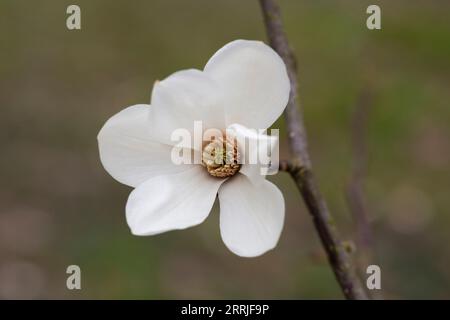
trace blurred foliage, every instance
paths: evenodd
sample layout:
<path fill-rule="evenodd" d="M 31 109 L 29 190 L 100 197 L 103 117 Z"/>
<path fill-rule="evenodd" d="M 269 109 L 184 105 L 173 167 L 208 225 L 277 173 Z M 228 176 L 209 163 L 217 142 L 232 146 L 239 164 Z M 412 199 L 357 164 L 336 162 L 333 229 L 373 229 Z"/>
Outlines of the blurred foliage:
<path fill-rule="evenodd" d="M 103 170 L 98 157 L 96 135 L 105 121 L 124 107 L 149 101 L 153 82 L 183 68 L 201 68 L 215 51 L 229 41 L 240 38 L 266 40 L 258 1 L 181 0 L 75 1 L 82 8 L 82 31 L 67 31 L 65 8 L 74 1 L 50 1 L 1 0 L 0 6 L 0 125 L 2 129 L 0 167 L 0 298 L 343 298 L 329 268 L 310 219 L 293 184 L 285 173 L 271 178 L 283 190 L 287 203 L 286 225 L 277 249 L 255 259 L 242 259 L 230 253 L 220 240 L 217 207 L 202 226 L 152 237 L 133 237 L 124 219 L 124 208 L 130 189 L 117 183 Z M 350 122 L 358 94 L 367 86 L 374 94 L 374 106 L 371 112 L 368 143 L 370 158 L 366 183 L 368 201 L 376 238 L 377 264 L 381 265 L 383 291 L 386 298 L 450 298 L 450 232 L 450 127 L 450 27 L 448 20 L 450 1 L 366 1 L 280 0 L 287 33 L 298 59 L 300 90 L 314 166 L 322 188 L 344 238 L 354 238 L 354 225 L 345 200 L 344 189 L 351 172 Z M 71 264 L 81 265 L 83 289 L 77 293 L 65 288 L 65 268 Z M 382 31 L 369 31 L 365 26 L 367 5 L 378 3 L 382 9 Z M 282 142 L 281 155 L 287 156 L 286 142 Z M 277 124 L 285 135 L 284 124 L 281 119 Z"/>

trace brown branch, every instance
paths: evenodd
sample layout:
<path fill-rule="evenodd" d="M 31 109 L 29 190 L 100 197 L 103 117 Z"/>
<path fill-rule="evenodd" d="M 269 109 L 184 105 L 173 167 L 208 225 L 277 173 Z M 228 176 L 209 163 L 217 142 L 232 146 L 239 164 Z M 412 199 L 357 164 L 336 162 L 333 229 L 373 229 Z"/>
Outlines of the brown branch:
<path fill-rule="evenodd" d="M 370 112 L 373 104 L 373 93 L 370 89 L 365 88 L 358 97 L 353 113 L 351 124 L 352 166 L 352 173 L 346 188 L 346 194 L 349 207 L 356 225 L 358 253 L 357 252 L 359 271 L 361 274 L 365 273 L 368 265 L 372 264 L 375 257 L 374 250 L 374 241 L 373 234 L 369 219 L 369 209 L 367 203 L 365 192 L 364 183 L 366 177 L 368 157 L 367 138 Z M 379 290 L 371 291 L 371 297 L 375 299 L 383 299 L 383 296 Z"/>
<path fill-rule="evenodd" d="M 372 102 L 372 94 L 366 89 L 360 94 L 353 114 L 351 126 L 352 154 L 352 173 L 346 191 L 350 210 L 355 220 L 358 239 L 358 246 L 367 256 L 372 251 L 373 241 L 373 237 L 368 218 L 368 210 L 364 190 L 364 182 L 366 175 L 368 152 L 366 143 L 367 137 L 368 118 Z"/>
<path fill-rule="evenodd" d="M 343 244 L 339 238 L 332 218 L 326 203 L 319 190 L 311 168 L 311 163 L 307 147 L 306 133 L 304 128 L 303 119 L 297 100 L 297 76 L 296 63 L 283 28 L 279 7 L 274 0 L 259 0 L 262 10 L 270 44 L 285 62 L 291 84 L 291 89 L 289 101 L 285 111 L 285 118 L 288 131 L 289 143 L 293 159 L 291 162 L 280 162 L 280 169 L 289 172 L 296 184 L 310 213 L 337 280 L 340 285 L 345 297 L 349 299 L 367 299 L 367 296 L 356 273 L 351 260 Z"/>

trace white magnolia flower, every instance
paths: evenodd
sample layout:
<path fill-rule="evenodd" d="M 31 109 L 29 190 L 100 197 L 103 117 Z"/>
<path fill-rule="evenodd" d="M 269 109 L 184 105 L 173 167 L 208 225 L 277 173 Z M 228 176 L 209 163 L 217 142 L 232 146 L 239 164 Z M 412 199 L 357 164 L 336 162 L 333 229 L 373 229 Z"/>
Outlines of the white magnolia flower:
<path fill-rule="evenodd" d="M 126 204 L 126 219 L 134 235 L 152 235 L 176 229 L 184 229 L 201 223 L 206 219 L 215 201 L 217 193 L 220 204 L 220 230 L 223 241 L 230 250 L 240 256 L 251 257 L 260 255 L 276 246 L 284 223 L 284 199 L 279 189 L 261 175 L 259 165 L 244 164 L 221 175 L 212 173 L 204 164 L 174 164 L 170 156 L 175 143 L 171 139 L 171 133 L 178 128 L 192 130 L 194 121 L 201 120 L 205 128 L 232 129 L 236 136 L 262 141 L 269 136 L 253 134 L 248 128 L 267 129 L 281 115 L 288 101 L 290 86 L 285 65 L 276 52 L 262 42 L 256 41 L 237 40 L 226 45 L 214 54 L 202 71 L 191 69 L 177 72 L 154 85 L 150 105 L 135 105 L 127 108 L 115 115 L 106 122 L 98 136 L 101 162 L 109 174 L 120 182 L 135 188 L 131 193 Z M 192 152 L 208 153 L 208 150 L 193 150 Z"/>

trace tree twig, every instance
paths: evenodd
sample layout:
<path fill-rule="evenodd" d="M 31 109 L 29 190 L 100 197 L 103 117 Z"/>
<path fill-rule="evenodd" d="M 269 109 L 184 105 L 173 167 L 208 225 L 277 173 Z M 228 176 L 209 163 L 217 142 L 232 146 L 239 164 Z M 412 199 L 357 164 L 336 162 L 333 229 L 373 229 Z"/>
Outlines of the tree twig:
<path fill-rule="evenodd" d="M 372 102 L 372 94 L 365 88 L 358 98 L 353 115 L 351 123 L 352 158 L 352 173 L 346 190 L 349 206 L 356 223 L 357 238 L 358 238 L 357 244 L 365 254 L 369 254 L 373 245 L 373 237 L 368 218 L 368 210 L 364 190 L 364 181 L 366 174 L 368 153 L 366 144 L 367 134 L 368 117 Z"/>
<path fill-rule="evenodd" d="M 306 133 L 304 128 L 303 119 L 297 100 L 297 72 L 295 59 L 284 32 L 279 8 L 275 0 L 259 0 L 262 10 L 270 44 L 282 58 L 286 65 L 291 85 L 291 90 L 288 104 L 285 111 L 285 118 L 288 130 L 289 144 L 293 159 L 289 162 L 284 161 L 280 162 L 280 169 L 289 172 L 296 184 L 312 217 L 313 221 L 321 240 L 336 278 L 346 298 L 351 299 L 367 299 L 367 296 L 355 271 L 352 261 L 339 237 L 326 203 L 319 190 L 311 168 L 311 163 L 307 147 Z"/>
<path fill-rule="evenodd" d="M 358 248 L 357 257 L 359 269 L 361 274 L 365 272 L 368 265 L 372 264 L 375 257 L 374 250 L 374 241 L 373 234 L 369 219 L 369 210 L 365 193 L 364 182 L 366 177 L 368 157 L 367 137 L 370 112 L 373 104 L 373 93 L 371 89 L 367 87 L 362 90 L 355 105 L 351 122 L 352 168 L 352 172 L 346 188 L 346 194 L 349 207 L 356 224 L 357 244 Z M 378 290 L 371 292 L 371 297 L 375 299 L 383 299 L 382 293 Z"/>

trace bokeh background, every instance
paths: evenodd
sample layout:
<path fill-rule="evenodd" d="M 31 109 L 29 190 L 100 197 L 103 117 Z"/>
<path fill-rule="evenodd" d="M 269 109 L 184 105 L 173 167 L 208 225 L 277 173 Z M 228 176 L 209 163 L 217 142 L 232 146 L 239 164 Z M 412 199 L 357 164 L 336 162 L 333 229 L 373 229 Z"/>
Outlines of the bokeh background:
<path fill-rule="evenodd" d="M 238 38 L 267 40 L 258 1 L 106 0 L 49 1 L 0 0 L 0 235 L 0 298 L 126 298 L 322 298 L 341 299 L 342 295 L 330 270 L 311 220 L 292 181 L 284 172 L 270 178 L 282 189 L 287 203 L 286 224 L 277 248 L 261 257 L 253 259 L 239 258 L 228 251 L 220 239 L 217 206 L 204 224 L 190 229 L 149 237 L 132 237 L 125 221 L 124 208 L 130 189 L 116 182 L 102 168 L 98 155 L 96 136 L 104 121 L 126 106 L 149 101 L 153 82 L 181 69 L 202 67 L 214 52 L 228 42 Z M 363 183 L 375 239 L 375 263 L 381 267 L 384 298 L 450 298 L 450 46 L 449 1 L 280 0 L 287 34 L 298 59 L 300 90 L 315 171 L 343 238 L 355 242 L 355 224 L 348 206 L 345 190 L 352 173 L 352 119 L 361 92 L 368 89 L 373 95 L 367 121 L 368 174 Z M 382 10 L 382 31 L 369 31 L 365 25 L 368 4 L 379 4 Z M 82 31 L 66 30 L 66 8 L 74 2 L 82 9 Z M 82 271 L 82 291 L 66 290 L 66 266 L 78 264 Z M 285 128 L 282 118 L 277 124 L 285 141 Z M 287 146 L 283 141 L 280 154 L 287 158 Z"/>

